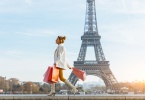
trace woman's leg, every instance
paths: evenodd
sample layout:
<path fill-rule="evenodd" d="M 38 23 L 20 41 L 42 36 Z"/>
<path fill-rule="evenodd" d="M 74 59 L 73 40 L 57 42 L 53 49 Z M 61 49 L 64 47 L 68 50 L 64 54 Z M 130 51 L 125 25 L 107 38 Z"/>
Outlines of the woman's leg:
<path fill-rule="evenodd" d="M 63 70 L 61 69 L 59 69 L 59 77 L 61 81 L 62 81 L 70 87 L 71 87 L 74 94 L 78 91 L 75 87 L 76 86 L 74 86 L 68 81 L 63 77 Z"/>
<path fill-rule="evenodd" d="M 64 78 L 63 73 L 63 69 L 59 69 L 59 77 L 62 82 L 65 82 L 66 79 Z"/>
<path fill-rule="evenodd" d="M 55 96 L 55 83 L 51 84 L 51 90 L 50 94 L 47 95 L 50 96 Z"/>
<path fill-rule="evenodd" d="M 51 92 L 54 93 L 55 93 L 55 83 L 51 84 Z"/>

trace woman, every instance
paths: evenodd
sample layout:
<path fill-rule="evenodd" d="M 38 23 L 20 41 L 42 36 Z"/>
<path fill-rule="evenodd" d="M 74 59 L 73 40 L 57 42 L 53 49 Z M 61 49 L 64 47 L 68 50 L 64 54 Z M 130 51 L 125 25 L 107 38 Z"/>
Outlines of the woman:
<path fill-rule="evenodd" d="M 64 42 L 66 38 L 65 36 L 58 36 L 56 40 L 56 44 L 58 44 L 58 46 L 56 50 L 55 49 L 54 58 L 54 66 L 56 66 L 59 70 L 59 76 L 60 80 L 64 82 L 66 84 L 71 87 L 74 94 L 78 91 L 75 87 L 76 86 L 74 86 L 63 77 L 63 70 L 65 70 L 67 66 L 70 70 L 71 69 L 70 65 L 68 63 L 66 55 L 66 51 L 63 42 L 64 44 Z M 55 96 L 55 84 L 51 84 L 51 91 L 49 95 L 50 96 Z"/>

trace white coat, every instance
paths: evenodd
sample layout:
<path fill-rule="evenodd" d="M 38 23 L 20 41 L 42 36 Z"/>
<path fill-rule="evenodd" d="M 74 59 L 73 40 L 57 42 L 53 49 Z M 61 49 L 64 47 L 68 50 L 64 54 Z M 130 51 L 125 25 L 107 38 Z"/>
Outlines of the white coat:
<path fill-rule="evenodd" d="M 71 68 L 69 64 L 68 63 L 66 55 L 66 50 L 63 44 L 58 44 L 58 46 L 56 50 L 55 49 L 54 58 L 54 63 L 55 63 L 57 67 L 64 69 L 66 69 L 66 67 Z"/>

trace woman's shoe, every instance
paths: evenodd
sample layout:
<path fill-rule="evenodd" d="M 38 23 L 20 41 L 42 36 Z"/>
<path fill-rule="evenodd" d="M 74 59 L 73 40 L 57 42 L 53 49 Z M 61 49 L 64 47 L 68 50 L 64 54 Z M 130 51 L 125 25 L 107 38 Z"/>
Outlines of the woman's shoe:
<path fill-rule="evenodd" d="M 50 96 L 55 96 L 55 83 L 51 84 L 51 90 L 50 94 L 47 95 Z"/>
<path fill-rule="evenodd" d="M 72 91 L 75 95 L 76 91 L 77 93 L 78 91 L 75 86 L 72 85 L 69 81 L 65 80 L 64 83 L 68 85 L 68 86 L 72 88 Z"/>
<path fill-rule="evenodd" d="M 51 93 L 46 96 L 55 96 L 55 93 Z"/>
<path fill-rule="evenodd" d="M 72 90 L 72 91 L 74 94 L 75 95 L 78 91 L 74 86 Z"/>

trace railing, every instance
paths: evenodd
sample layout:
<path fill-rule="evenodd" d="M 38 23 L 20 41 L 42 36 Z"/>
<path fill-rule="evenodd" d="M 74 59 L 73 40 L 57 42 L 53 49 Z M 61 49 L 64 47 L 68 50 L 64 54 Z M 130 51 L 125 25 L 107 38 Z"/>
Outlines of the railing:
<path fill-rule="evenodd" d="M 60 95 L 53 96 L 41 95 L 36 95 L 30 96 L 32 95 L 26 96 L 25 95 L 19 96 L 15 95 L 9 96 L 0 96 L 0 100 L 145 100 L 145 96 L 143 95 L 111 95 L 107 94 L 105 95 L 77 95 L 79 96 L 75 95 L 62 95 L 64 96 Z"/>
<path fill-rule="evenodd" d="M 74 64 L 85 64 L 83 65 L 88 64 L 108 64 L 110 62 L 108 61 L 74 61 Z"/>

